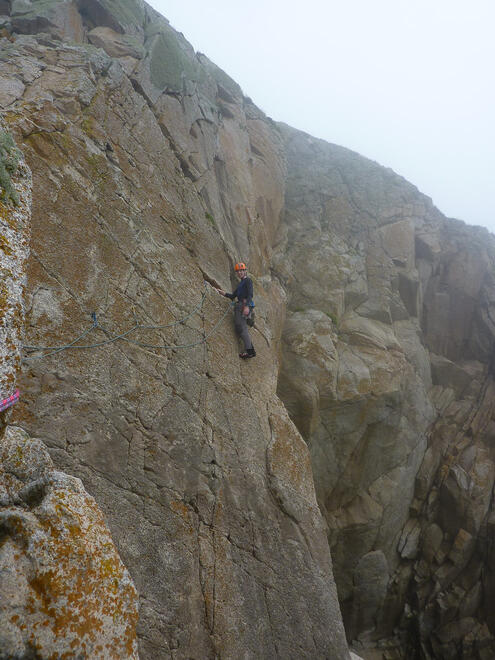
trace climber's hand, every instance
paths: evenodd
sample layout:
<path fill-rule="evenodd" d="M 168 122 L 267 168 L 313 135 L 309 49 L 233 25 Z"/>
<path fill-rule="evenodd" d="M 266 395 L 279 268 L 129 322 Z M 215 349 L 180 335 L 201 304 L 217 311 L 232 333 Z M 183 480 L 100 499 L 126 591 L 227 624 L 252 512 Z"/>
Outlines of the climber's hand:
<path fill-rule="evenodd" d="M 244 307 L 242 312 L 245 317 L 249 316 L 250 310 L 248 306 L 244 306 Z"/>

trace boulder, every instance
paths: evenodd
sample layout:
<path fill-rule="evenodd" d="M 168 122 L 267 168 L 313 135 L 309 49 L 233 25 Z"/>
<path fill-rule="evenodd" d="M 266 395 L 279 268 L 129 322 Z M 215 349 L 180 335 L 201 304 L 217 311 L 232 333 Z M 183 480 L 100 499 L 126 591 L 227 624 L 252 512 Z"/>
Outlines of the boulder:
<path fill-rule="evenodd" d="M 147 20 L 154 21 L 158 19 L 163 20 L 162 17 L 142 0 L 75 0 L 82 18 L 87 26 L 109 28 L 114 31 L 122 34 L 135 35 L 142 34 Z"/>
<path fill-rule="evenodd" d="M 81 16 L 72 0 L 46 0 L 39 2 L 28 0 L 12 0 L 11 4 L 10 19 L 13 31 L 23 34 L 47 33 L 53 38 L 81 43 L 84 39 L 84 30 Z"/>
<path fill-rule="evenodd" d="M 104 49 L 108 56 L 121 58 L 124 57 L 130 57 L 134 59 L 141 59 L 144 55 L 144 48 L 138 39 L 128 35 L 122 35 L 108 27 L 99 26 L 95 28 L 88 33 L 88 41 L 97 47 Z"/>
<path fill-rule="evenodd" d="M 120 560 L 102 516 L 93 498 L 88 495 L 79 479 L 56 471 L 45 447 L 39 440 L 33 440 L 18 428 L 9 427 L 0 445 L 0 588 L 4 597 L 0 606 L 0 652 L 3 657 L 25 657 L 35 649 L 38 657 L 44 658 L 85 655 L 95 658 L 137 658 L 136 626 L 138 611 L 137 593 L 127 571 Z"/>

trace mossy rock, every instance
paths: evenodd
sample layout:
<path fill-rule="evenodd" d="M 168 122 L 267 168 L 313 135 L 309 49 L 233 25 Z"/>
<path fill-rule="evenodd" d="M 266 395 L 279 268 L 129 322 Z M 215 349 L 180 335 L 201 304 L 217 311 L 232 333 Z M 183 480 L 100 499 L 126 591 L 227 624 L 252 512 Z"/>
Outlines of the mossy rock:
<path fill-rule="evenodd" d="M 145 21 L 145 11 L 144 2 L 137 0 L 99 0 L 100 4 L 104 6 L 119 22 L 124 27 L 136 27 L 142 29 Z"/>
<path fill-rule="evenodd" d="M 51 12 L 57 5 L 62 4 L 67 0 L 34 0 L 31 2 L 24 0 L 13 0 L 11 7 L 11 16 L 23 16 L 28 17 L 44 16 Z"/>
<path fill-rule="evenodd" d="M 78 0 L 78 4 L 81 14 L 92 22 L 95 27 L 109 27 L 120 33 L 129 33 L 143 32 L 146 19 L 146 12 L 145 3 L 141 0 Z"/>
<path fill-rule="evenodd" d="M 243 95 L 241 87 L 226 73 L 204 55 L 200 55 L 200 59 L 201 63 L 208 73 L 216 82 L 220 89 L 220 96 L 224 98 L 227 102 L 231 102 L 236 98 L 244 96 Z M 228 98 L 230 94 L 232 98 Z"/>
<path fill-rule="evenodd" d="M 147 41 L 149 56 L 150 76 L 152 84 L 158 89 L 162 90 L 166 88 L 179 92 L 183 90 L 183 80 L 198 81 L 203 77 L 204 73 L 191 48 L 184 39 L 182 44 L 180 35 L 168 26 L 162 26 L 160 33 Z"/>
<path fill-rule="evenodd" d="M 14 23 L 14 27 L 18 28 L 26 24 L 31 24 L 36 21 L 39 28 L 46 26 L 51 25 L 51 20 L 58 6 L 65 4 L 68 0 L 33 0 L 33 2 L 27 2 L 24 0 L 13 0 L 10 17 Z M 14 19 L 21 19 L 20 23 Z"/>

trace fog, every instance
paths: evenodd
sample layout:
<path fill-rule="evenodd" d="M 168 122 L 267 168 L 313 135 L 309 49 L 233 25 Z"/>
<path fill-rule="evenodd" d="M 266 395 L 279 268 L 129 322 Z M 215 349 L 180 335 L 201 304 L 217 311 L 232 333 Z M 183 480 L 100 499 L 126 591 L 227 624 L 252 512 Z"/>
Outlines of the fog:
<path fill-rule="evenodd" d="M 492 191 L 495 168 L 495 39 L 493 35 L 495 4 L 491 0 L 451 1 L 355 0 L 338 1 L 309 0 L 305 2 L 253 0 L 245 3 L 223 0 L 148 0 L 190 43 L 228 73 L 254 102 L 276 121 L 282 121 L 325 140 L 350 148 L 402 175 L 430 197 L 444 214 L 495 230 L 495 196 Z"/>

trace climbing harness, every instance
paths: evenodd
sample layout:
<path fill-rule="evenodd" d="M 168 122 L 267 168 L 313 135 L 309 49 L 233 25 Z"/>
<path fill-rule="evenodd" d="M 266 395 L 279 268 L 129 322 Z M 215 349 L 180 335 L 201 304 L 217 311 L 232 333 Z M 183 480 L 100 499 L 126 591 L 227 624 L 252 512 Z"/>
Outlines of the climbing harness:
<path fill-rule="evenodd" d="M 0 412 L 4 411 L 13 405 L 18 402 L 20 395 L 19 389 L 15 389 L 17 390 L 10 396 L 2 400 L 0 400 Z"/>
<path fill-rule="evenodd" d="M 255 323 L 255 304 L 253 300 L 252 300 L 247 304 L 250 309 L 249 315 L 246 318 L 246 322 L 249 327 L 254 327 Z"/>
<path fill-rule="evenodd" d="M 144 325 L 136 322 L 134 326 L 120 334 L 112 336 L 103 341 L 91 344 L 82 345 L 77 343 L 92 331 L 98 328 L 106 334 L 110 334 L 98 321 L 95 312 L 91 313 L 93 324 L 71 342 L 68 344 L 57 346 L 34 346 L 24 345 L 23 349 L 30 352 L 43 352 L 43 355 L 24 357 L 25 360 L 41 359 L 62 351 L 69 350 L 77 350 L 98 348 L 120 340 L 148 349 L 182 349 L 195 347 L 206 342 L 217 330 L 227 315 L 231 306 L 229 306 L 221 318 L 215 325 L 209 333 L 203 335 L 202 339 L 195 342 L 184 344 L 150 344 L 142 342 L 129 338 L 130 334 L 139 330 L 159 330 L 184 325 L 191 317 L 202 309 L 207 295 L 207 283 L 205 280 L 204 284 L 205 288 L 200 301 L 196 306 L 188 315 L 181 319 L 172 323 L 161 325 Z"/>

